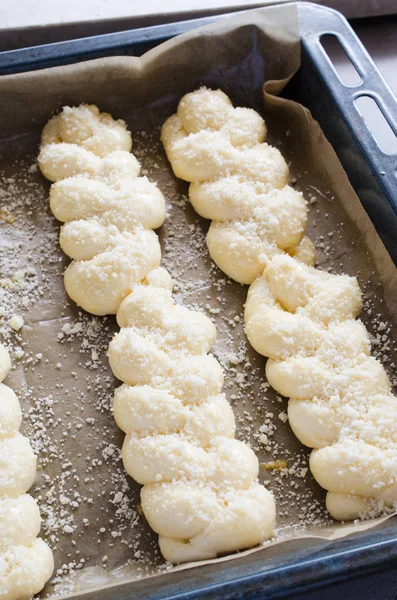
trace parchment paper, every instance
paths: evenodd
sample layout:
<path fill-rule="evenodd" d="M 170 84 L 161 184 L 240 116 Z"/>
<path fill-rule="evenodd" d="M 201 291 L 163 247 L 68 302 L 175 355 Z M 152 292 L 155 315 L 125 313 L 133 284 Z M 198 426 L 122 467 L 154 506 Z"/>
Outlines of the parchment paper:
<path fill-rule="evenodd" d="M 299 66 L 299 34 L 296 10 L 286 5 L 240 15 L 179 37 L 153 50 L 140 59 L 128 57 L 110 58 L 1 78 L 0 252 L 0 306 L 5 314 L 0 323 L 3 340 L 12 349 L 15 368 L 7 381 L 19 394 L 24 411 L 23 431 L 31 438 L 39 456 L 40 469 L 34 493 L 42 507 L 43 533 L 53 547 L 58 571 L 43 595 L 77 593 L 170 570 L 159 555 L 156 537 L 139 511 L 139 486 L 124 474 L 119 453 L 123 437 L 112 419 L 111 400 L 115 383 L 107 363 L 106 348 L 116 328 L 114 317 L 98 318 L 83 314 L 66 296 L 61 275 L 68 262 L 58 247 L 59 225 L 48 211 L 48 184 L 35 167 L 40 131 L 50 116 L 65 104 L 94 103 L 114 117 L 125 119 L 134 137 L 134 151 L 142 163 L 144 174 L 157 181 L 167 200 L 167 220 L 159 232 L 164 254 L 163 264 L 177 281 L 176 300 L 205 311 L 218 326 L 218 340 L 213 351 L 226 371 L 225 390 L 237 416 L 238 437 L 250 443 L 262 463 L 281 460 L 282 470 L 261 470 L 260 478 L 275 492 L 278 510 L 278 538 L 261 549 L 265 560 L 285 538 L 317 536 L 330 540 L 372 527 L 380 520 L 338 526 L 326 515 L 323 493 L 308 471 L 308 451 L 296 439 L 285 421 L 287 402 L 270 389 L 264 375 L 265 360 L 250 349 L 243 331 L 243 309 L 247 288 L 227 279 L 210 261 L 204 239 L 209 223 L 198 217 L 187 201 L 187 184 L 174 179 L 159 140 L 159 129 L 165 118 L 174 112 L 181 95 L 202 85 L 223 89 L 237 105 L 250 106 L 264 113 L 269 129 L 269 141 L 278 146 L 291 165 L 293 183 L 310 201 L 309 233 L 317 247 L 319 267 L 358 276 L 365 294 L 365 308 L 362 317 L 374 337 L 374 352 L 382 359 L 394 380 L 395 340 L 388 326 L 394 323 L 397 286 L 396 271 L 350 185 L 335 154 L 306 108 L 268 94 L 280 91 Z M 16 333 L 8 325 L 13 314 L 22 315 L 26 324 Z"/>

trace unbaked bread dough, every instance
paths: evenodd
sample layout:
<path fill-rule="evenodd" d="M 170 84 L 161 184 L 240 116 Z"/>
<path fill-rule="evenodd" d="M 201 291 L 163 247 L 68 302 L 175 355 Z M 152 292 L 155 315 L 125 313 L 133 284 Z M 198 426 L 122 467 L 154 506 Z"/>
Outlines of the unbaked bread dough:
<path fill-rule="evenodd" d="M 177 114 L 171 116 L 163 125 L 161 138 L 175 175 L 190 182 L 189 198 L 197 213 L 212 221 L 206 240 L 210 255 L 221 270 L 237 282 L 249 284 L 260 274 L 273 256 L 287 252 L 310 264 L 314 264 L 314 249 L 309 239 L 304 237 L 307 218 L 307 204 L 301 194 L 288 186 L 289 176 L 288 166 L 279 151 L 265 142 L 267 131 L 262 117 L 250 108 L 233 108 L 230 99 L 221 91 L 202 88 L 184 96 L 178 105 Z M 303 239 L 305 244 L 298 249 Z"/>
<path fill-rule="evenodd" d="M 125 383 L 115 391 L 114 416 L 119 427 L 126 432 L 122 453 L 126 471 L 142 485 L 142 508 L 149 523 L 159 535 L 160 549 L 166 559 L 174 563 L 215 557 L 219 554 L 254 546 L 272 536 L 275 522 L 275 506 L 273 496 L 258 481 L 258 460 L 248 446 L 234 439 L 235 425 L 233 412 L 222 391 L 223 373 L 217 360 L 208 353 L 216 338 L 215 326 L 204 314 L 173 304 L 171 276 L 160 266 L 160 246 L 153 230 L 161 226 L 165 216 L 165 203 L 161 192 L 146 177 L 138 177 L 139 165 L 130 153 L 131 138 L 123 123 L 100 113 L 96 107 L 83 105 L 76 108 L 66 108 L 49 122 L 43 132 L 39 164 L 44 175 L 54 182 L 50 192 L 51 210 L 57 219 L 65 223 L 61 229 L 60 244 L 65 253 L 73 259 L 65 274 L 65 286 L 69 296 L 87 311 L 100 315 L 117 312 L 117 320 L 121 329 L 109 346 L 109 361 L 115 376 Z M 262 139 L 265 124 L 253 113 L 248 117 Z M 236 122 L 245 123 L 247 136 L 250 132 L 244 112 L 235 114 Z M 235 130 L 234 143 L 243 143 L 244 131 Z M 305 209 L 300 200 L 291 199 L 297 213 Z"/>
<path fill-rule="evenodd" d="M 37 539 L 40 529 L 40 514 L 35 500 L 26 493 L 33 484 L 36 474 L 36 459 L 28 439 L 18 432 L 21 422 L 21 409 L 17 398 L 12 389 L 0 383 L 0 596 L 1 600 L 26 600 L 40 591 L 51 576 L 54 566 L 51 550 L 43 540 Z M 0 382 L 6 377 L 11 367 L 10 357 L 5 347 L 0 344 Z"/>
<path fill-rule="evenodd" d="M 65 287 L 68 294 L 79 306 L 96 315 L 115 314 L 121 302 L 144 277 L 150 271 L 160 265 L 161 253 L 158 238 L 152 230 L 161 226 L 165 217 L 165 202 L 162 194 L 155 184 L 144 177 L 139 177 L 140 165 L 131 152 L 132 140 L 124 122 L 120 120 L 116 121 L 93 105 L 83 105 L 76 107 L 64 107 L 61 113 L 51 119 L 44 128 L 42 135 L 39 165 L 43 174 L 54 183 L 50 191 L 50 207 L 55 217 L 64 224 L 61 229 L 60 244 L 64 252 L 73 259 L 65 273 Z"/>
<path fill-rule="evenodd" d="M 192 205 L 200 215 L 212 221 L 207 237 L 209 253 L 223 271 L 238 282 L 251 284 L 245 311 L 246 333 L 253 347 L 268 359 L 266 370 L 268 381 L 280 394 L 290 397 L 288 414 L 291 427 L 301 442 L 314 449 L 309 464 L 314 476 L 327 491 L 327 508 L 336 519 L 351 519 L 377 509 L 375 505 L 397 501 L 397 400 L 391 393 L 390 381 L 381 363 L 370 355 L 370 339 L 364 325 L 356 319 L 361 309 L 361 293 L 356 279 L 345 275 L 335 276 L 313 268 L 315 256 L 313 245 L 306 235 L 307 206 L 303 196 L 288 186 L 288 169 L 280 153 L 266 144 L 266 127 L 260 116 L 250 109 L 235 108 L 223 92 L 202 88 L 183 97 L 175 114 L 166 121 L 162 130 L 162 141 L 175 175 L 190 182 L 189 194 Z"/>
<path fill-rule="evenodd" d="M 109 361 L 114 374 L 125 383 L 115 391 L 114 414 L 117 424 L 126 434 L 122 452 L 125 468 L 132 477 L 144 486 L 141 492 L 142 508 L 151 527 L 158 533 L 161 552 L 168 561 L 175 563 L 212 558 L 219 554 L 251 547 L 271 537 L 275 521 L 274 498 L 257 480 L 259 466 L 257 458 L 248 446 L 234 439 L 235 425 L 233 412 L 222 391 L 223 375 L 221 367 L 213 356 L 207 354 L 217 337 L 214 325 L 204 314 L 174 304 L 169 281 L 157 277 L 143 285 L 137 285 L 120 307 L 116 317 L 121 330 L 113 339 L 109 348 Z"/>
<path fill-rule="evenodd" d="M 361 293 L 355 278 L 344 275 L 333 275 L 305 265 L 286 255 L 273 258 L 264 272 L 250 287 L 245 310 L 246 333 L 254 348 L 269 359 L 266 368 L 267 380 L 281 394 L 290 397 L 288 410 L 289 422 L 296 436 L 306 445 L 315 449 L 310 456 L 310 468 L 317 482 L 328 491 L 327 508 L 335 519 L 348 520 L 376 510 L 376 503 L 380 506 L 397 501 L 397 398 L 391 394 L 391 384 L 382 364 L 370 355 L 370 340 L 366 327 L 356 319 L 361 309 Z"/>

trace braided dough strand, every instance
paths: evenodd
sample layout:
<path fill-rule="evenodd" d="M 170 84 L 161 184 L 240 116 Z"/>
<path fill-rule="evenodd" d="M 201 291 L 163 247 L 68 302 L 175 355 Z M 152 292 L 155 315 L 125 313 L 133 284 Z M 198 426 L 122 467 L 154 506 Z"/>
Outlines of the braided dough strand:
<path fill-rule="evenodd" d="M 309 239 L 304 237 L 307 218 L 307 204 L 300 193 L 288 186 L 289 169 L 280 152 L 265 142 L 267 133 L 266 126 L 259 114 L 249 108 L 233 108 L 229 98 L 223 92 L 202 88 L 183 97 L 178 106 L 177 113 L 169 118 L 163 125 L 161 139 L 175 175 L 190 182 L 189 197 L 194 208 L 201 216 L 212 220 L 207 236 L 207 243 L 210 255 L 221 270 L 233 279 L 241 283 L 249 284 L 261 273 L 273 256 L 287 252 L 310 264 L 314 263 L 314 249 Z"/>
<path fill-rule="evenodd" d="M 35 500 L 26 493 L 34 482 L 36 474 L 36 459 L 28 439 L 19 433 L 22 417 L 19 402 L 13 390 L 2 383 L 0 383 L 0 599 L 5 600 L 26 600 L 40 591 L 51 576 L 54 566 L 52 552 L 43 540 L 37 539 L 40 529 L 40 513 Z M 11 367 L 10 356 L 4 346 L 0 345 L 0 382 L 6 377 Z"/>
<path fill-rule="evenodd" d="M 215 341 L 216 331 L 211 321 L 201 313 L 174 304 L 171 293 L 172 284 L 170 279 L 164 287 L 149 285 L 137 286 L 121 305 L 116 317 L 121 330 L 113 339 L 109 348 L 109 361 L 114 374 L 125 383 L 115 391 L 114 413 L 117 424 L 126 434 L 122 452 L 125 468 L 134 479 L 144 485 L 141 494 L 143 511 L 151 526 L 159 535 L 160 549 L 167 560 L 176 563 L 215 557 L 219 554 L 253 546 L 269 538 L 273 532 L 275 516 L 274 498 L 257 480 L 259 466 L 257 458 L 249 447 L 234 439 L 235 424 L 233 411 L 222 393 L 223 375 L 220 365 L 208 352 Z"/>
<path fill-rule="evenodd" d="M 215 557 L 219 554 L 253 546 L 269 538 L 273 533 L 275 518 L 274 496 L 258 483 L 258 460 L 248 446 L 234 439 L 235 425 L 233 412 L 222 391 L 224 373 L 215 358 L 208 354 L 216 338 L 215 326 L 203 314 L 175 305 L 171 295 L 172 281 L 168 273 L 159 266 L 161 255 L 157 238 L 152 230 L 163 224 L 165 213 L 164 198 L 159 190 L 145 178 L 138 177 L 139 165 L 131 153 L 131 139 L 123 123 L 100 113 L 96 107 L 66 108 L 49 122 L 43 132 L 39 161 L 42 173 L 54 182 L 50 194 L 51 209 L 56 218 L 65 223 L 61 230 L 60 242 L 63 249 L 73 260 L 65 274 L 65 286 L 70 297 L 88 311 L 98 315 L 116 313 L 120 329 L 109 346 L 109 361 L 115 376 L 125 383 L 115 391 L 114 416 L 119 427 L 126 432 L 122 453 L 126 471 L 144 486 L 141 493 L 143 511 L 151 526 L 159 535 L 160 548 L 165 558 L 175 563 Z"/>
<path fill-rule="evenodd" d="M 375 508 L 375 503 L 386 504 L 397 500 L 397 400 L 391 393 L 391 383 L 381 363 L 370 355 L 370 342 L 368 332 L 362 323 L 355 319 L 361 310 L 361 293 L 356 279 L 345 275 L 332 275 L 299 263 L 289 256 L 274 258 L 264 272 L 250 287 L 245 310 L 246 332 L 251 343 L 258 352 L 268 357 L 266 372 L 269 383 L 281 394 L 290 397 L 288 411 L 290 425 L 301 442 L 314 449 L 310 458 L 310 468 L 316 480 L 328 491 L 327 508 L 336 519 L 345 520 L 356 518 Z"/>
<path fill-rule="evenodd" d="M 159 266 L 162 257 L 158 238 L 152 230 L 161 226 L 165 217 L 165 201 L 158 187 L 145 177 L 139 177 L 140 165 L 131 151 L 132 140 L 123 120 L 114 121 L 110 115 L 100 112 L 96 106 L 82 105 L 78 107 L 64 107 L 63 111 L 48 122 L 42 134 L 39 164 L 42 173 L 54 183 L 50 190 L 50 207 L 55 217 L 63 223 L 60 235 L 60 244 L 64 252 L 73 259 L 65 273 L 65 288 L 70 297 L 85 310 L 98 315 L 115 314 L 121 302 L 149 271 Z"/>
<path fill-rule="evenodd" d="M 355 319 L 361 311 L 361 293 L 355 278 L 331 275 L 313 268 L 315 254 L 311 241 L 306 236 L 307 206 L 301 194 L 288 186 L 288 168 L 280 153 L 266 143 L 266 127 L 260 116 L 250 109 L 234 108 L 224 92 L 202 88 L 183 97 L 175 114 L 166 121 L 162 130 L 162 141 L 175 175 L 190 182 L 189 195 L 192 205 L 200 215 L 213 220 L 206 238 L 210 255 L 223 271 L 238 282 L 251 284 L 245 311 L 245 325 L 248 339 L 256 351 L 269 358 L 266 369 L 268 381 L 281 395 L 289 396 L 289 421 L 294 432 L 303 443 L 315 449 L 311 455 L 310 466 L 315 478 L 328 491 L 327 508 L 337 520 L 355 518 L 373 509 L 375 503 L 381 504 L 397 500 L 396 398 L 390 393 L 391 385 L 383 366 L 371 356 L 369 336 L 363 324 Z"/>

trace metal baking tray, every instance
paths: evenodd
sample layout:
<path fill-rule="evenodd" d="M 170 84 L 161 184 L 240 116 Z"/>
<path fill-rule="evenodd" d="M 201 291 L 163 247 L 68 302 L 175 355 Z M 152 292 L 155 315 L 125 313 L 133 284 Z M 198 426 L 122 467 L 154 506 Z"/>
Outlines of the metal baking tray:
<path fill-rule="evenodd" d="M 397 136 L 397 101 L 371 59 L 345 19 L 337 12 L 316 5 L 298 2 L 296 6 L 298 10 L 301 39 L 301 67 L 284 91 L 283 95 L 304 104 L 318 121 L 335 150 L 356 192 L 369 215 L 392 258 L 397 264 L 397 156 L 385 154 L 379 147 L 353 103 L 360 96 L 371 96 L 377 103 L 393 131 Z M 153 600 L 165 599 L 192 600 L 218 598 L 229 600 L 261 598 L 278 598 L 347 580 L 360 572 L 367 574 L 390 569 L 397 564 L 397 524 L 392 519 L 373 531 L 350 536 L 332 543 L 313 539 L 303 544 L 302 540 L 280 545 L 276 556 L 264 560 L 263 553 L 248 554 L 232 561 L 222 561 L 195 569 L 178 571 L 82 595 L 79 598 Z M 158 44 L 179 34 L 219 19 L 223 15 L 151 27 L 0 53 L 0 74 L 9 74 L 115 55 L 140 55 Z M 342 84 L 334 67 L 320 42 L 322 35 L 335 35 L 361 77 L 361 83 L 354 87 L 348 87 Z"/>

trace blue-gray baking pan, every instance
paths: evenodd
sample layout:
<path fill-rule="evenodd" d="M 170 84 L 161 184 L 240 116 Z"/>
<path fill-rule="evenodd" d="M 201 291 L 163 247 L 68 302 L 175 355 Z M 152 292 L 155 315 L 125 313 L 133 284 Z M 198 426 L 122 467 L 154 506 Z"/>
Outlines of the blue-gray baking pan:
<path fill-rule="evenodd" d="M 301 67 L 282 94 L 304 104 L 318 121 L 335 150 L 353 186 L 393 259 L 397 264 L 397 157 L 382 152 L 353 103 L 359 96 L 368 96 L 374 99 L 393 131 L 397 136 L 397 101 L 371 59 L 345 19 L 337 12 L 313 4 L 297 3 L 301 38 Z M 179 571 L 81 595 L 88 600 L 144 600 L 202 600 L 206 599 L 239 600 L 281 598 L 346 580 L 359 574 L 367 574 L 397 568 L 397 525 L 392 520 L 374 531 L 356 534 L 334 542 L 313 540 L 304 544 L 298 540 L 278 546 L 277 555 L 270 558 L 258 553 L 193 569 Z M 177 35 L 221 18 L 217 16 L 207 18 L 151 27 L 0 53 L 0 74 L 9 74 L 60 65 L 112 55 L 140 55 L 160 43 Z M 335 35 L 361 77 L 361 82 L 353 87 L 344 86 L 320 42 L 323 35 Z"/>

